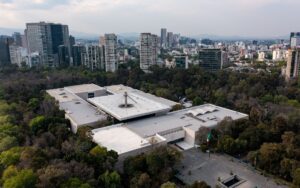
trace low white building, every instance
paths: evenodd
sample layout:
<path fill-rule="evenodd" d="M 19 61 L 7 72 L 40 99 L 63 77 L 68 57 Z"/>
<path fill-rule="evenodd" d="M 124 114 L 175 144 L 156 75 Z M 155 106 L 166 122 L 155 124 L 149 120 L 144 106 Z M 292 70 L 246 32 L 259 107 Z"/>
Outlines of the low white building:
<path fill-rule="evenodd" d="M 94 84 L 83 84 L 85 85 L 80 85 L 61 88 L 57 89 L 47 90 L 47 93 L 54 98 L 59 104 L 60 109 L 65 111 L 65 117 L 70 120 L 71 124 L 71 128 L 74 133 L 76 133 L 79 127 L 89 126 L 93 127 L 98 125 L 107 120 L 107 114 L 100 112 L 97 108 L 86 101 L 87 98 L 106 95 L 106 91 L 105 89 Z"/>
<path fill-rule="evenodd" d="M 93 140 L 100 145 L 105 147 L 111 150 L 115 150 L 121 157 L 135 155 L 144 152 L 151 147 L 158 145 L 164 145 L 171 142 L 184 149 L 189 149 L 195 146 L 196 142 L 196 135 L 201 127 L 210 128 L 216 127 L 224 118 L 229 117 L 233 120 L 236 120 L 248 118 L 248 115 L 210 104 L 206 104 L 204 105 L 198 106 L 178 111 L 168 113 L 168 114 L 155 117 L 151 117 L 123 123 L 103 128 L 92 130 Z"/>
<path fill-rule="evenodd" d="M 72 131 L 76 133 L 78 128 L 84 126 L 96 126 L 107 120 L 108 116 L 112 117 L 118 121 L 124 121 L 147 116 L 155 116 L 168 113 L 172 108 L 174 106 L 178 104 L 178 103 L 159 97 L 122 85 L 116 85 L 103 87 L 93 84 L 84 84 L 82 85 L 78 85 L 55 89 L 47 90 L 47 93 L 54 98 L 59 104 L 60 109 L 65 111 L 65 117 L 71 121 Z M 125 92 L 127 96 L 127 108 L 125 105 Z"/>
<path fill-rule="evenodd" d="M 224 108 L 210 104 L 193 107 L 173 112 L 170 112 L 173 106 L 177 105 L 178 103 L 165 99 L 122 85 L 118 85 L 103 87 L 98 86 L 94 84 L 85 84 L 56 89 L 47 90 L 47 93 L 58 101 L 60 108 L 65 111 L 66 118 L 70 120 L 73 132 L 76 132 L 79 127 L 86 126 L 97 126 L 110 117 L 118 122 L 117 124 L 101 128 L 97 128 L 92 130 L 93 141 L 109 150 L 113 150 L 117 152 L 121 158 L 123 158 L 145 152 L 154 147 L 168 144 L 169 142 L 174 143 L 179 147 L 183 149 L 188 149 L 194 147 L 196 143 L 196 137 L 200 128 L 204 127 L 210 129 L 215 127 L 225 118 L 230 117 L 233 121 L 248 118 L 248 115 Z"/>

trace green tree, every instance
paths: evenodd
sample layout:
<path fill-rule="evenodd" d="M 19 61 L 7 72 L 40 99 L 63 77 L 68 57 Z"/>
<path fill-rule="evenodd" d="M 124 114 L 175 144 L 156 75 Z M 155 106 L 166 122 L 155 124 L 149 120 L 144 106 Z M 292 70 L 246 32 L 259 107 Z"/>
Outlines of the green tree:
<path fill-rule="evenodd" d="M 2 175 L 2 181 L 4 181 L 12 177 L 17 175 L 18 171 L 16 167 L 12 165 L 10 166 L 8 166 L 4 171 Z"/>
<path fill-rule="evenodd" d="M 235 154 L 237 149 L 236 146 L 235 140 L 231 137 L 226 135 L 227 136 L 222 137 L 218 143 L 218 147 L 217 145 L 219 151 L 222 151 L 229 154 Z"/>
<path fill-rule="evenodd" d="M 87 183 L 85 183 L 80 180 L 81 179 L 75 178 L 72 178 L 68 179 L 68 181 L 64 183 L 59 187 L 61 188 L 93 188 Z"/>
<path fill-rule="evenodd" d="M 193 100 L 193 105 L 195 106 L 202 105 L 203 104 L 203 100 L 199 97 L 195 97 Z"/>
<path fill-rule="evenodd" d="M 151 181 L 152 181 L 150 176 L 146 173 L 143 173 L 139 175 L 134 177 L 135 178 L 131 179 L 130 183 L 130 187 L 135 188 L 150 188 L 151 186 Z"/>
<path fill-rule="evenodd" d="M 284 149 L 281 144 L 273 143 L 264 143 L 259 150 L 258 164 L 260 168 L 264 169 L 274 174 L 278 174 L 278 173 L 280 169 L 280 161 L 282 160 L 284 152 Z"/>
<path fill-rule="evenodd" d="M 285 158 L 282 161 L 281 159 L 280 166 L 280 175 L 285 179 L 289 181 L 293 180 L 292 179 L 292 173 L 298 168 L 300 168 L 300 162 L 296 160 Z"/>
<path fill-rule="evenodd" d="M 121 186 L 121 180 L 120 176 L 116 171 L 110 172 L 107 171 L 99 177 L 99 179 L 102 185 L 105 185 L 105 187 L 110 188 L 117 188 Z"/>
<path fill-rule="evenodd" d="M 4 166 L 5 167 L 7 167 L 11 165 L 14 165 L 19 162 L 20 157 L 22 149 L 19 147 L 15 147 L 10 149 L 6 151 L 5 151 L 0 154 L 0 164 Z"/>
<path fill-rule="evenodd" d="M 171 182 L 167 182 L 163 184 L 162 184 L 160 188 L 176 188 L 177 187 L 175 183 Z"/>
<path fill-rule="evenodd" d="M 300 187 L 300 168 L 298 168 L 294 171 L 293 176 L 293 185 L 296 187 L 294 188 L 299 187 Z"/>
<path fill-rule="evenodd" d="M 97 146 L 96 146 L 90 150 L 90 154 L 96 157 L 98 156 L 102 156 L 107 155 L 107 149 L 103 147 Z"/>
<path fill-rule="evenodd" d="M 16 174 L 16 175 L 9 178 L 4 181 L 3 188 L 34 188 L 37 181 L 37 176 L 34 174 L 32 170 L 21 170 L 21 171 Z"/>
<path fill-rule="evenodd" d="M 12 136 L 5 136 L 1 138 L 0 136 L 0 152 L 10 149 L 10 148 L 18 146 L 18 141 L 16 137 Z"/>
<path fill-rule="evenodd" d="M 47 119 L 43 116 L 39 116 L 37 117 L 36 117 L 30 121 L 29 125 L 33 133 L 36 134 L 40 131 L 43 131 L 47 129 L 47 124 L 48 126 Z"/>

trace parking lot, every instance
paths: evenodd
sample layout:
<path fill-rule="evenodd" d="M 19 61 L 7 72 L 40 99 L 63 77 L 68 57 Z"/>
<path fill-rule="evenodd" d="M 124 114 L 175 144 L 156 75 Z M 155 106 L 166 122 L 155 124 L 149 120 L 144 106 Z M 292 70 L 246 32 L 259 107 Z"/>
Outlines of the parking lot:
<path fill-rule="evenodd" d="M 212 154 L 205 153 L 202 152 L 197 149 L 190 149 L 192 150 L 183 151 L 183 159 L 181 164 L 177 168 L 180 173 L 176 177 L 186 184 L 191 184 L 196 181 L 204 181 L 213 187 L 218 184 L 218 182 L 226 179 L 232 177 L 232 175 L 237 175 L 245 181 L 236 187 L 243 188 L 276 188 L 287 187 L 282 185 L 277 185 L 273 180 L 269 178 L 259 174 L 254 168 L 235 159 L 226 155 Z"/>

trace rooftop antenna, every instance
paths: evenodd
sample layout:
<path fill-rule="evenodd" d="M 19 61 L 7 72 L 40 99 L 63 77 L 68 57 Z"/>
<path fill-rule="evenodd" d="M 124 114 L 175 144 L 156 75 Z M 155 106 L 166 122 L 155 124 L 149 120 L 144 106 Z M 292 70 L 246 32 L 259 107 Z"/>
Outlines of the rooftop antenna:
<path fill-rule="evenodd" d="M 125 91 L 123 97 L 124 95 L 125 103 L 120 105 L 119 107 L 124 108 L 128 108 L 133 107 L 133 105 L 128 103 L 128 98 L 130 98 L 134 103 L 138 103 L 137 102 L 127 94 L 129 93 Z"/>
<path fill-rule="evenodd" d="M 124 95 L 125 99 L 125 108 L 129 107 L 128 106 L 128 93 L 125 91 Z"/>

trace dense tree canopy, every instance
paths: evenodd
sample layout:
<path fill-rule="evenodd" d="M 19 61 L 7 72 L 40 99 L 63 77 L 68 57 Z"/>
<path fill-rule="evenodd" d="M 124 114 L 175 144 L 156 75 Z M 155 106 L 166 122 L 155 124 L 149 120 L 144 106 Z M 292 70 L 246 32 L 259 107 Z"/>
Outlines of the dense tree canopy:
<path fill-rule="evenodd" d="M 127 187 L 173 187 L 171 182 L 174 175 L 174 164 L 181 158 L 176 152 L 165 149 L 127 159 L 124 165 L 124 175 L 115 171 L 114 166 L 117 161 L 117 153 L 95 145 L 86 135 L 87 129 L 82 129 L 74 136 L 70 131 L 70 124 L 64 117 L 64 112 L 59 110 L 54 100 L 46 94 L 44 90 L 84 83 L 94 83 L 102 86 L 114 84 L 123 84 L 176 101 L 183 99 L 189 100 L 195 105 L 206 103 L 211 103 L 249 114 L 249 120 L 234 122 L 227 119 L 220 123 L 219 129 L 211 130 L 204 130 L 205 134 L 211 132 L 212 138 L 208 146 L 206 142 L 206 135 L 199 135 L 199 140 L 203 148 L 208 147 L 212 150 L 226 153 L 246 159 L 258 168 L 278 176 L 299 186 L 300 178 L 299 164 L 300 158 L 300 81 L 293 81 L 287 84 L 280 76 L 280 71 L 276 68 L 270 73 L 240 73 L 225 71 L 213 73 L 206 72 L 197 67 L 192 67 L 186 70 L 180 69 L 169 69 L 153 67 L 151 74 L 145 74 L 136 65 L 129 69 L 125 64 L 116 73 L 94 72 L 78 68 L 60 69 L 24 69 L 18 70 L 14 68 L 0 69 L 0 165 L 1 183 L 3 187 L 17 187 L 21 184 L 30 187 L 117 187 L 121 185 Z M 192 187 L 207 187 L 205 183 L 197 182 Z"/>

